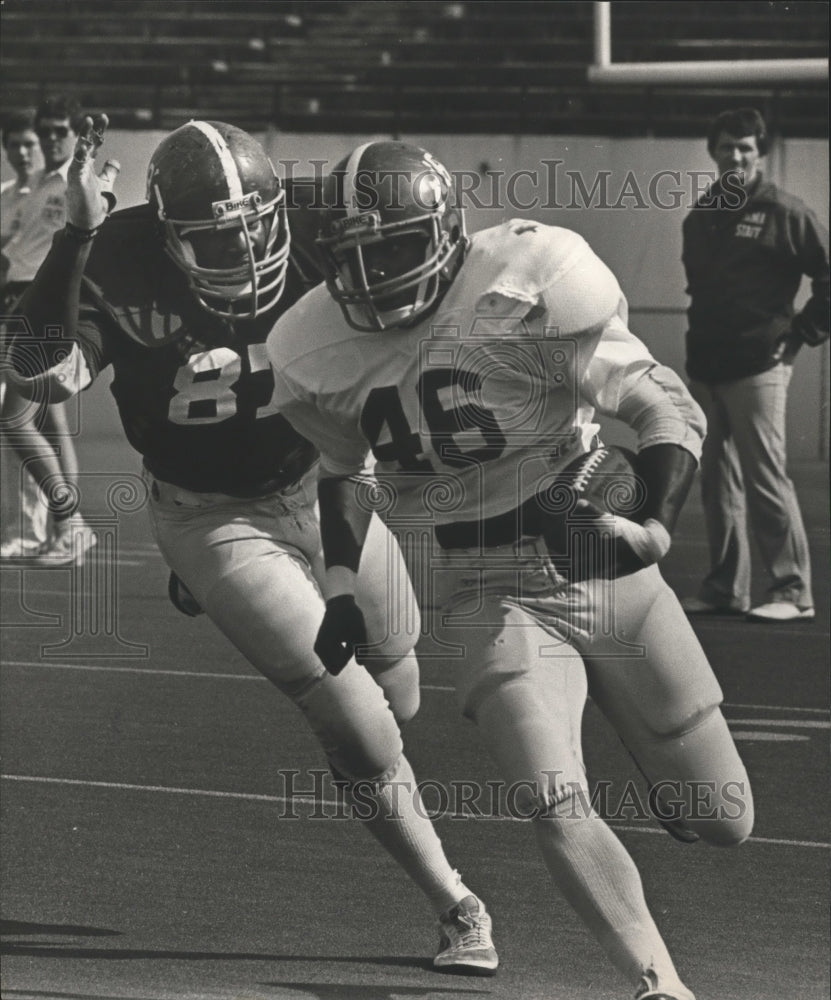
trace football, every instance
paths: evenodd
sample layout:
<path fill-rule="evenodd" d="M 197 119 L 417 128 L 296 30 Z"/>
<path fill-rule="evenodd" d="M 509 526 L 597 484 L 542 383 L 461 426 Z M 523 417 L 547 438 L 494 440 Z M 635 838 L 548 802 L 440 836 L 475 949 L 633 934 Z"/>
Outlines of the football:
<path fill-rule="evenodd" d="M 622 447 L 609 446 L 598 448 L 574 460 L 560 473 L 540 500 L 542 533 L 555 566 L 559 572 L 573 582 L 593 578 L 615 578 L 638 571 L 648 564 L 627 540 L 623 526 L 627 522 L 637 522 L 646 497 L 645 487 L 635 468 L 636 455 Z M 606 513 L 624 519 L 613 531 L 603 517 Z"/>
<path fill-rule="evenodd" d="M 646 498 L 644 483 L 635 470 L 635 454 L 625 448 L 614 446 L 603 446 L 577 458 L 566 467 L 558 478 L 557 483 L 566 487 L 572 494 L 574 501 L 585 500 L 597 509 L 635 521 L 639 520 L 638 513 Z"/>

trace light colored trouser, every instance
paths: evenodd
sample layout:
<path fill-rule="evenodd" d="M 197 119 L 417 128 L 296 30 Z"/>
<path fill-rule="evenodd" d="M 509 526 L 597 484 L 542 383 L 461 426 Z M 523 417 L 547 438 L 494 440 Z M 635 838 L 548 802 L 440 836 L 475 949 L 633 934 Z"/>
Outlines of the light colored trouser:
<path fill-rule="evenodd" d="M 769 578 L 767 600 L 793 602 L 802 607 L 813 606 L 808 543 L 794 486 L 786 471 L 786 403 L 793 366 L 780 364 L 765 373 L 710 387 L 694 382 L 690 390 L 707 416 L 708 430 L 702 455 L 701 488 L 710 552 L 710 570 L 702 585 L 700 597 L 713 603 L 747 609 L 751 602 L 751 558 L 747 527 L 748 520 Z"/>
<path fill-rule="evenodd" d="M 408 617 L 397 616 L 391 596 L 409 590 L 399 549 L 381 524 L 374 517 L 359 573 L 357 595 L 377 657 L 368 666 L 378 680 L 352 660 L 337 677 L 328 674 L 312 648 L 325 609 L 319 587 L 323 566 L 315 499 L 316 475 L 313 471 L 300 484 L 260 499 L 241 499 L 215 494 L 193 493 L 144 475 L 150 492 L 150 521 L 160 552 L 214 623 L 257 669 L 299 706 L 336 769 L 349 778 L 374 778 L 395 765 L 401 753 L 400 733 L 386 699 L 392 703 L 396 697 L 418 707 L 418 674 L 414 657 L 408 657 L 418 635 L 420 621 L 412 616 L 412 601 L 402 602 Z"/>
<path fill-rule="evenodd" d="M 0 499 L 0 541 L 5 544 L 19 540 L 24 548 L 35 552 L 47 538 L 48 533 L 46 504 L 41 501 L 40 492 L 34 478 L 22 465 L 16 450 L 4 435 L 0 435 Z M 8 387 L 0 375 L 0 414 L 4 425 L 6 416 L 5 411 Z"/>
<path fill-rule="evenodd" d="M 0 540 L 4 545 L 19 540 L 25 550 L 36 551 L 48 536 L 48 513 L 46 505 L 41 501 L 39 488 L 32 475 L 23 467 L 16 450 L 8 439 L 0 433 L 0 495 L 2 502 L 0 509 Z M 0 376 L 0 412 L 3 427 L 6 423 L 7 385 Z"/>
<path fill-rule="evenodd" d="M 2 462 L 2 470 L 0 488 L 2 492 L 2 513 L 0 517 L 0 530 L 3 544 L 19 540 L 25 549 L 35 552 L 48 536 L 48 511 L 45 503 L 41 500 L 38 486 L 31 474 L 23 467 L 13 446 L 4 438 L 0 440 L 0 454 Z"/>
<path fill-rule="evenodd" d="M 615 581 L 592 579 L 570 586 L 557 575 L 541 538 L 484 550 L 434 551 L 427 567 L 419 550 L 401 539 L 426 617 L 429 610 L 433 634 L 454 682 L 459 710 L 474 722 L 509 786 L 534 788 L 539 802 L 556 803 L 577 786 L 586 787 L 581 738 L 581 722 L 587 691 L 605 714 L 650 784 L 667 786 L 687 800 L 686 819 L 705 841 L 725 845 L 739 843 L 749 835 L 753 822 L 753 802 L 748 777 L 720 708 L 723 692 L 678 600 L 655 566 Z M 694 801 L 695 789 L 707 786 L 711 796 L 704 812 Z"/>

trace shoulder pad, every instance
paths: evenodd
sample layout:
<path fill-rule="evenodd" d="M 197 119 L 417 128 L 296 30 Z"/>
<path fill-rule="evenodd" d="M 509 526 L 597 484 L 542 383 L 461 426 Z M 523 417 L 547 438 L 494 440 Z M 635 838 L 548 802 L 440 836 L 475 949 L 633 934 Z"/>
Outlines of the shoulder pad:
<path fill-rule="evenodd" d="M 179 313 L 189 310 L 189 297 L 186 281 L 166 258 L 158 237 L 155 218 L 150 205 L 140 205 L 114 213 L 106 222 L 94 241 L 84 274 L 84 294 L 107 313 L 120 329 L 135 341 L 150 347 L 161 346 L 180 336 L 184 329 Z"/>
<path fill-rule="evenodd" d="M 474 238 L 473 248 L 483 253 L 492 275 L 485 291 L 528 305 L 544 307 L 548 314 L 548 322 L 564 334 L 587 330 L 605 321 L 617 311 L 622 293 L 614 275 L 596 255 L 583 237 L 573 231 L 528 220 L 513 220 Z M 465 266 L 475 265 L 475 255 L 471 256 Z"/>
<path fill-rule="evenodd" d="M 573 231 L 545 225 L 536 221 L 514 219 L 502 225 L 475 235 L 472 243 L 471 262 L 481 255 L 487 262 L 487 269 L 493 276 L 489 290 L 521 301 L 535 302 L 540 293 L 558 280 L 561 275 L 571 268 L 583 254 L 591 252 L 585 240 Z"/>
<path fill-rule="evenodd" d="M 151 208 L 145 204 L 117 212 L 108 218 L 94 240 L 85 270 L 85 278 L 95 283 L 113 307 L 123 303 L 135 304 L 151 294 L 151 286 L 148 280 L 148 261 L 156 259 L 159 253 L 159 244 Z"/>

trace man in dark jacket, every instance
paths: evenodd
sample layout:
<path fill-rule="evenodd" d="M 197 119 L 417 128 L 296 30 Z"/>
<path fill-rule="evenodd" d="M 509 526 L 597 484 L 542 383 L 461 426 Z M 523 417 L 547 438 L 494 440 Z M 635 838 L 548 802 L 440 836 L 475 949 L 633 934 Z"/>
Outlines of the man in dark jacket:
<path fill-rule="evenodd" d="M 739 613 L 761 623 L 812 619 L 814 614 L 807 540 L 794 487 L 786 472 L 785 423 L 787 393 L 795 354 L 805 344 L 817 346 L 829 338 L 829 236 L 806 205 L 763 177 L 759 166 L 768 144 L 765 122 L 754 108 L 723 112 L 711 123 L 707 146 L 720 175 L 684 221 L 683 256 L 691 299 L 687 340 L 687 369 L 693 393 L 708 417 L 708 433 L 702 457 L 702 495 L 712 566 L 697 595 L 682 602 L 688 614 Z M 765 602 L 750 610 L 751 573 L 747 523 L 748 519 L 770 580 Z M 798 314 L 792 305 L 804 274 L 812 279 L 812 297 Z"/>

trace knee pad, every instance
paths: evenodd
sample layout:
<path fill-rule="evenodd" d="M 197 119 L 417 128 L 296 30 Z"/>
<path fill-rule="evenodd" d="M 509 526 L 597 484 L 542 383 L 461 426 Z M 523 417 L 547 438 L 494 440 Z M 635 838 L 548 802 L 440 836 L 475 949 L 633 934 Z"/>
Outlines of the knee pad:
<path fill-rule="evenodd" d="M 649 797 L 649 812 L 674 836 L 683 842 L 694 842 L 697 837 L 711 846 L 730 847 L 740 845 L 751 835 L 754 821 L 754 806 L 748 782 L 733 778 L 720 787 L 716 781 L 664 781 L 651 786 Z M 680 827 L 680 833 L 672 831 L 674 826 Z M 688 833 L 695 835 L 689 840 Z"/>
<path fill-rule="evenodd" d="M 584 704 L 585 678 L 579 659 L 573 658 L 567 670 L 559 669 L 557 677 L 546 677 L 544 668 L 511 678 L 499 673 L 473 689 L 480 695 L 476 708 L 475 721 L 485 744 L 498 766 L 500 777 L 505 786 L 506 807 L 517 819 L 534 819 L 562 805 L 568 813 L 574 812 L 581 802 L 587 806 L 586 779 L 580 739 L 580 721 Z M 574 809 L 567 803 L 574 801 Z"/>
<path fill-rule="evenodd" d="M 403 751 L 403 745 L 397 724 L 381 688 L 367 672 L 352 661 L 337 678 L 326 673 L 294 700 L 305 715 L 332 766 L 349 781 L 376 779 L 395 766 Z"/>
<path fill-rule="evenodd" d="M 534 811 L 528 818 L 535 820 L 558 820 L 571 822 L 595 817 L 590 791 L 585 781 L 569 780 L 560 772 L 544 772 L 533 802 L 529 799 Z"/>
<path fill-rule="evenodd" d="M 419 671 L 418 662 L 414 653 L 410 652 L 381 671 L 371 670 L 376 681 L 382 689 L 397 724 L 402 726 L 413 719 L 420 706 Z"/>
<path fill-rule="evenodd" d="M 651 719 L 651 738 L 660 741 L 668 741 L 682 739 L 688 734 L 692 734 L 701 727 L 706 725 L 709 719 L 716 713 L 720 714 L 720 703 L 714 702 L 688 707 L 682 717 L 671 719 Z"/>
<path fill-rule="evenodd" d="M 720 709 L 714 705 L 682 730 L 639 745 L 635 754 L 637 762 L 651 783 L 650 799 L 660 810 L 659 819 L 680 820 L 706 842 L 716 846 L 735 846 L 747 839 L 751 832 L 754 820 L 753 798 L 747 773 Z"/>
<path fill-rule="evenodd" d="M 353 804 L 365 805 L 382 793 L 387 786 L 394 784 L 402 769 L 403 751 L 392 764 L 384 772 L 374 775 L 357 777 L 346 774 L 338 768 L 332 760 L 329 761 L 329 768 L 336 785 L 340 786 L 352 800 Z"/>

